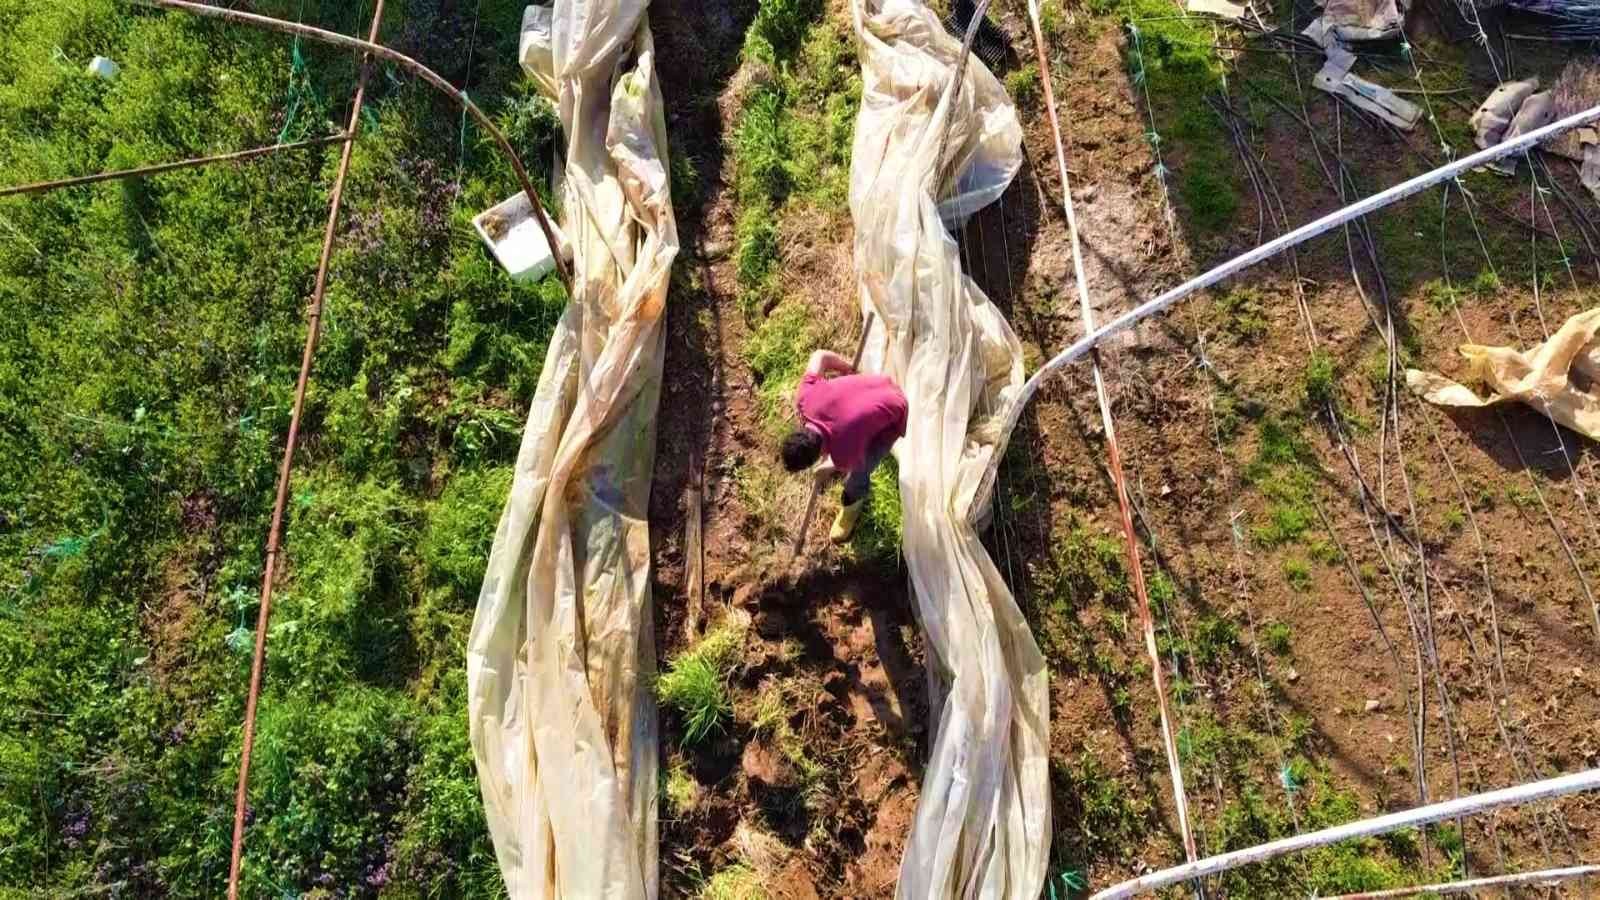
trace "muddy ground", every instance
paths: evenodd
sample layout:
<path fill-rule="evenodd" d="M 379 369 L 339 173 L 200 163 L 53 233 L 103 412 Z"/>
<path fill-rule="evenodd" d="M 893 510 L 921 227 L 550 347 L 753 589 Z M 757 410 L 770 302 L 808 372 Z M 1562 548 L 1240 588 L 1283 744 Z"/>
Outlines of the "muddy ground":
<path fill-rule="evenodd" d="M 1600 268 L 1582 219 L 1552 194 L 1532 194 L 1525 165 L 1516 180 L 1472 176 L 1499 280 L 1486 283 L 1458 193 L 1442 214 L 1437 190 L 1371 222 L 1372 258 L 1360 233 L 1328 235 L 1146 325 L 1102 354 L 1148 570 L 1173 586 L 1156 622 L 1185 744 L 1187 790 L 1202 854 L 1244 841 L 1229 813 L 1252 794 L 1308 816 L 1293 760 L 1370 814 L 1600 763 L 1600 644 L 1587 591 L 1600 589 L 1600 498 L 1590 443 L 1521 408 L 1444 414 L 1389 386 L 1385 331 L 1414 365 L 1459 375 L 1458 343 L 1527 344 L 1587 305 Z M 687 752 L 666 716 L 667 765 L 685 765 L 703 790 L 688 813 L 662 816 L 664 894 L 690 895 L 705 876 L 734 860 L 757 866 L 776 897 L 889 897 L 915 806 L 929 722 L 918 632 L 902 568 L 866 564 L 826 546 L 822 531 L 834 507 L 824 500 L 803 559 L 790 566 L 772 523 L 741 500 L 734 473 L 774 451 L 757 420 L 752 375 L 740 352 L 750 327 L 736 308 L 730 137 L 739 105 L 740 47 L 755 4 L 660 0 L 652 6 L 674 152 L 695 158 L 703 197 L 678 213 L 685 243 L 671 313 L 652 519 L 656 547 L 658 644 L 665 660 L 691 638 L 685 518 L 697 491 L 703 511 L 704 621 L 737 610 L 753 623 L 736 677 L 736 716 L 771 679 L 810 687 L 792 703 L 792 726 L 834 774 L 828 798 L 801 803 L 771 741 L 740 727 Z M 1050 658 L 1056 871 L 1075 870 L 1096 886 L 1182 860 L 1148 668 L 1129 596 L 1071 568 L 1084 547 L 1114 581 L 1120 534 L 1089 369 L 1079 366 L 1045 390 L 1013 439 L 989 543 Z M 1175 191 L 1170 218 L 1162 196 L 1184 175 L 1185 147 L 1167 147 L 1165 178 L 1151 155 L 1148 110 L 1129 72 L 1129 38 L 1115 16 L 1072 8 L 1052 50 L 1091 294 L 1103 319 L 1277 232 L 1339 206 L 1339 194 L 1313 160 L 1310 132 L 1341 152 L 1366 192 L 1418 171 L 1438 145 L 1426 127 L 1402 139 L 1309 89 L 1315 63 L 1222 28 L 1218 44 L 1259 47 L 1230 59 L 1230 94 L 1247 112 L 1242 139 L 1255 167 L 1228 145 L 1239 202 L 1228 228 L 1201 231 Z M 1034 366 L 1082 331 L 1048 125 L 1037 99 L 1023 108 L 1029 163 L 1002 201 L 973 220 L 962 237 L 969 272 L 1010 315 Z M 1476 874 L 1591 859 L 1600 837 L 1600 806 L 1577 799 L 1467 822 L 1464 869 Z M 1412 23 L 1426 85 L 1455 129 L 1494 77 L 1446 15 L 1425 8 Z M 785 288 L 807 292 L 822 315 L 847 323 L 852 313 L 848 230 L 825 225 L 785 258 Z M 1283 86 L 1297 61 L 1306 87 L 1279 107 L 1251 100 L 1252 80 Z M 995 4 L 1016 51 L 1032 58 L 1021 3 Z M 1393 54 L 1373 61 L 1376 81 L 1416 87 Z M 1552 162 L 1553 178 L 1593 216 L 1567 162 Z M 1513 46 L 1525 68 L 1553 76 L 1555 59 Z M 796 521 L 805 496 L 797 485 L 782 495 L 782 521 Z M 1447 854 L 1438 839 L 1423 841 L 1427 861 Z"/>

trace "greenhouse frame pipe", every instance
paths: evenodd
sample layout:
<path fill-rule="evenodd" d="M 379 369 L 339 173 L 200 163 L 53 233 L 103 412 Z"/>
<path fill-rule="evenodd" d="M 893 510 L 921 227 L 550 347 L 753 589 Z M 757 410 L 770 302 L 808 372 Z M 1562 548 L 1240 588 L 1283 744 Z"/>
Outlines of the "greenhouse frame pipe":
<path fill-rule="evenodd" d="M 1472 154 L 1412 178 L 1328 214 L 1227 261 L 1114 318 L 1058 353 L 1028 379 L 1003 422 L 1002 434 L 1009 435 L 1014 430 L 1023 410 L 1049 375 L 1082 358 L 1103 341 L 1168 308 L 1193 293 L 1212 286 L 1283 251 L 1448 180 L 1456 179 L 1466 172 L 1508 156 L 1528 152 L 1538 144 L 1562 133 L 1600 120 L 1600 106 L 1595 106 L 1510 140 Z M 1001 460 L 998 454 L 990 462 L 984 477 L 985 484 L 993 478 Z"/>
<path fill-rule="evenodd" d="M 1522 885 L 1550 886 L 1558 882 L 1600 874 L 1600 864 L 1582 865 L 1492 876 L 1408 887 L 1339 895 L 1325 900 L 1386 900 L 1392 898 L 1412 897 L 1427 894 L 1461 894 L 1485 888 L 1504 887 Z"/>
<path fill-rule="evenodd" d="M 1268 861 L 1292 853 L 1348 840 L 1392 832 L 1400 829 L 1442 821 L 1505 806 L 1526 804 L 1579 792 L 1600 789 L 1600 768 L 1557 777 L 1437 803 L 1298 835 L 1172 867 L 1115 885 L 1091 896 L 1090 900 L 1118 900 L 1198 878 L 1210 876 L 1245 865 Z"/>
<path fill-rule="evenodd" d="M 519 156 L 503 133 L 462 89 L 457 88 L 433 70 L 415 59 L 376 42 L 376 32 L 371 40 L 363 40 L 316 27 L 256 14 L 217 7 L 185 0 L 133 0 L 136 4 L 186 12 L 203 17 L 222 19 L 233 23 L 250 25 L 372 55 L 394 63 L 427 83 L 456 102 L 491 135 L 512 166 L 521 188 L 528 198 L 538 223 L 549 245 L 556 268 L 570 296 L 573 289 L 571 272 L 546 211 Z"/>
<path fill-rule="evenodd" d="M 127 169 L 107 171 L 85 176 L 0 188 L 0 198 L 53 191 L 57 189 L 94 184 L 112 180 L 152 175 L 217 163 L 247 161 L 277 152 L 313 148 L 341 142 L 349 138 L 348 133 L 340 133 L 296 142 L 282 143 L 217 155 L 194 158 Z"/>

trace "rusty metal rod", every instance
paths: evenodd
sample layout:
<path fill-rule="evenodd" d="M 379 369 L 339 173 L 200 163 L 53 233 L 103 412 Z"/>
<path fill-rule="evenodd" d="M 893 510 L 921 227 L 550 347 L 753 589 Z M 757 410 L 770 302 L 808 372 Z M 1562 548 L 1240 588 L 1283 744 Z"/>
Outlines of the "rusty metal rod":
<path fill-rule="evenodd" d="M 1164 667 L 1159 653 L 1143 570 L 1138 538 L 1133 522 L 1125 475 L 1110 402 L 1096 348 L 1091 354 L 1092 373 L 1105 436 L 1108 463 L 1116 491 L 1127 560 L 1132 580 L 1146 653 L 1150 660 L 1153 685 L 1157 696 L 1160 722 L 1180 833 L 1187 861 L 1194 862 L 1198 855 L 1192 831 L 1180 756 L 1170 710 Z M 1095 323 L 1089 296 L 1071 191 L 1063 137 L 1054 96 L 1048 54 L 1039 19 L 1039 7 L 1036 0 L 1029 2 L 1030 20 L 1046 107 L 1053 137 L 1064 208 L 1068 224 L 1076 284 L 1085 333 L 1094 333 Z"/>
<path fill-rule="evenodd" d="M 348 140 L 347 132 L 295 142 L 283 143 L 224 154 L 150 165 L 131 169 L 109 171 L 78 177 L 0 188 L 0 197 L 41 193 L 63 188 L 87 185 L 113 180 L 158 174 L 217 163 L 246 161 L 277 152 L 313 148 Z"/>
<path fill-rule="evenodd" d="M 308 313 L 307 331 L 285 448 L 279 472 L 267 546 L 249 688 L 246 705 L 239 773 L 237 781 L 228 888 L 228 900 L 238 900 L 242 862 L 248 786 L 256 718 L 262 680 L 266 642 L 285 509 L 310 372 L 318 342 L 327 278 L 345 186 L 372 66 L 370 55 L 363 58 L 352 101 L 348 128 L 331 194 L 323 242 Z M 377 40 L 384 8 L 384 0 L 376 0 L 370 32 L 371 40 Z"/>
<path fill-rule="evenodd" d="M 391 62 L 420 78 L 461 105 L 496 142 L 511 164 L 521 187 L 529 200 L 538 223 L 550 247 L 556 268 L 570 296 L 573 290 L 572 276 L 553 226 L 520 158 L 503 133 L 466 93 L 426 66 L 411 57 L 377 43 L 376 32 L 366 41 L 323 29 L 261 15 L 181 0 L 133 0 L 141 5 L 181 11 L 201 16 L 263 28 L 369 54 Z"/>

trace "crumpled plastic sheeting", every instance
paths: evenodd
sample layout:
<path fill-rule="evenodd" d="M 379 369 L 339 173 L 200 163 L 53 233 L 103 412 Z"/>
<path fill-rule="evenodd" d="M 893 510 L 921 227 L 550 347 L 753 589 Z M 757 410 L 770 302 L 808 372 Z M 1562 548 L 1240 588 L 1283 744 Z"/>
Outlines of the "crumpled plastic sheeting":
<path fill-rule="evenodd" d="M 1050 831 L 1047 742 L 1048 712 L 1045 662 L 1011 593 L 968 519 L 990 496 L 984 473 L 991 458 L 1004 451 L 1001 416 L 1023 385 L 1021 346 L 1002 314 L 961 270 L 958 248 L 948 229 L 999 197 L 1021 166 L 1021 126 L 999 82 L 975 56 L 968 60 L 959 92 L 951 91 L 961 44 L 946 33 L 934 13 L 915 0 L 852 0 L 865 88 L 854 141 L 850 196 L 861 304 L 883 323 L 869 342 L 862 367 L 891 374 L 907 392 L 911 413 L 906 437 L 897 445 L 905 553 L 920 620 L 926 633 L 937 732 L 898 881 L 900 899 L 1011 898 L 1035 900 L 1042 892 Z"/>
<path fill-rule="evenodd" d="M 1600 381 L 1600 343 L 1594 338 L 1600 330 L 1600 307 L 1573 316 L 1551 337 L 1527 353 L 1512 348 L 1464 345 L 1459 350 L 1468 363 L 1468 380 L 1484 381 L 1492 391 L 1487 398 L 1479 396 L 1474 390 L 1440 375 L 1407 369 L 1407 385 L 1431 404 L 1452 407 L 1483 407 L 1507 401 L 1523 402 L 1557 422 L 1594 440 L 1600 440 L 1600 399 L 1594 388 Z"/>
<path fill-rule="evenodd" d="M 1311 23 L 1304 31 L 1304 35 L 1323 48 L 1326 61 L 1313 79 L 1313 87 L 1342 98 L 1356 107 L 1384 119 L 1396 127 L 1408 131 L 1415 127 L 1422 114 L 1422 109 L 1385 88 L 1352 73 L 1357 57 L 1344 45 L 1347 38 L 1340 33 L 1326 15 Z"/>
<path fill-rule="evenodd" d="M 469 711 L 471 735 L 490 830 L 509 897 L 650 900 L 657 895 L 658 726 L 651 684 L 655 671 L 646 519 L 664 346 L 662 314 L 678 238 L 670 200 L 665 129 L 645 0 L 558 0 L 550 14 L 550 71 L 536 73 L 536 83 L 555 86 L 567 145 L 560 190 L 563 227 L 574 252 L 574 294 L 552 337 L 517 460 L 512 488 L 495 537 L 468 644 Z"/>
<path fill-rule="evenodd" d="M 1501 84 L 1493 90 L 1471 117 L 1470 124 L 1474 130 L 1476 146 L 1483 150 L 1502 142 L 1507 130 L 1524 102 L 1537 90 L 1539 83 L 1537 77 L 1529 80 L 1506 82 Z"/>
<path fill-rule="evenodd" d="M 1409 4 L 1403 0 L 1326 0 L 1322 19 L 1329 31 L 1343 41 L 1368 41 L 1389 39 L 1400 33 Z"/>

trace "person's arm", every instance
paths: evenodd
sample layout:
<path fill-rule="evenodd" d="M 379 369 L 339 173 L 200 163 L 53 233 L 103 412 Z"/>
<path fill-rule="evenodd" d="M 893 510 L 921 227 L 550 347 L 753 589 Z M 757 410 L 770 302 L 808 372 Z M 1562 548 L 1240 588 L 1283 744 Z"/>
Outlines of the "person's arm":
<path fill-rule="evenodd" d="M 853 374 L 855 370 L 850 362 L 838 354 L 828 350 L 818 350 L 813 353 L 808 362 L 806 373 L 826 376 L 832 374 Z"/>

